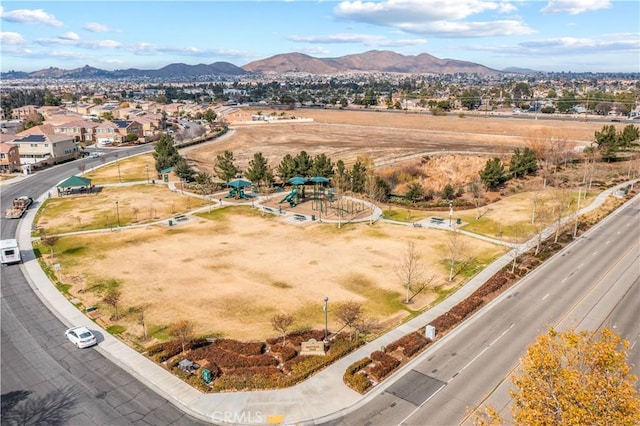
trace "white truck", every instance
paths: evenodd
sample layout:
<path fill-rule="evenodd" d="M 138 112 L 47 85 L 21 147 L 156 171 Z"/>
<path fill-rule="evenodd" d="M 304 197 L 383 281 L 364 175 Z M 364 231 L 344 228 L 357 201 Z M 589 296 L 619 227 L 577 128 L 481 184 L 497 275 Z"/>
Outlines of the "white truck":
<path fill-rule="evenodd" d="M 21 260 L 20 250 L 16 239 L 8 239 L 6 240 L 0 240 L 0 264 L 6 264 L 19 263 L 23 260 Z"/>

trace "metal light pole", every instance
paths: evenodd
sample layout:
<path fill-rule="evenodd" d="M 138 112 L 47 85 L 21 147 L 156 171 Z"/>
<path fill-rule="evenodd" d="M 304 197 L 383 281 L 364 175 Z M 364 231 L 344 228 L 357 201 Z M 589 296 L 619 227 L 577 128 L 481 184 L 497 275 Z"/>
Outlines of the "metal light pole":
<path fill-rule="evenodd" d="M 149 183 L 150 182 L 149 177 L 149 169 L 148 165 L 149 164 L 145 165 L 147 179 L 147 183 Z"/>
<path fill-rule="evenodd" d="M 324 298 L 324 302 L 325 322 L 325 328 L 324 339 L 324 343 L 328 343 L 328 301 L 329 299 L 326 295 Z"/>
<path fill-rule="evenodd" d="M 453 203 L 450 199 L 449 202 L 449 227 L 453 226 L 452 225 L 453 207 Z"/>
<path fill-rule="evenodd" d="M 118 227 L 122 226 L 120 225 L 119 208 L 119 202 L 117 201 L 115 201 L 116 209 L 117 223 Z"/>

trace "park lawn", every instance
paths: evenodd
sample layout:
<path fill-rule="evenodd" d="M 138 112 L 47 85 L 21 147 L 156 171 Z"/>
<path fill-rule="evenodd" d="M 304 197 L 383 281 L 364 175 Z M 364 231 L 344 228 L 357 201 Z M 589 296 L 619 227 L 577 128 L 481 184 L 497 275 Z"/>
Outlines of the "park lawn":
<path fill-rule="evenodd" d="M 151 153 L 147 154 L 130 157 L 120 158 L 117 160 L 96 169 L 87 171 L 84 176 L 91 179 L 93 185 L 99 185 L 128 182 L 136 182 L 140 181 L 145 182 L 153 180 L 159 181 L 155 167 L 155 160 Z M 105 158 L 101 156 L 101 160 Z"/>
<path fill-rule="evenodd" d="M 334 224 L 313 223 L 302 227 L 289 224 L 271 215 L 263 216 L 257 211 L 245 206 L 220 209 L 196 216 L 190 222 L 171 227 L 160 225 L 95 234 L 62 236 L 54 247 L 54 259 L 61 267 L 62 281 L 71 284 L 70 293 L 85 306 L 98 305 L 107 318 L 112 310 L 101 301 L 106 283 L 116 283 L 122 294 L 120 312 L 133 312 L 132 308 L 146 306 L 147 323 L 159 331 L 171 323 L 183 319 L 193 320 L 200 335 L 221 335 L 241 339 L 261 339 L 275 335 L 270 324 L 271 315 L 283 312 L 294 315 L 296 328 L 322 328 L 324 319 L 322 308 L 323 297 L 329 297 L 330 329 L 337 330 L 339 325 L 331 313 L 338 303 L 353 300 L 361 302 L 367 317 L 375 319 L 386 328 L 396 325 L 437 298 L 437 292 L 429 291 L 416 297 L 409 307 L 403 303 L 404 289 L 396 273 L 400 258 L 410 241 L 415 243 L 428 274 L 434 276 L 433 287 L 446 285 L 447 269 L 441 262 L 443 253 L 439 246 L 445 243 L 448 232 L 380 223 L 370 226 L 364 223 L 337 228 Z M 484 259 L 495 258 L 505 249 L 476 239 L 464 237 L 470 249 Z M 139 337 L 143 334 L 136 319 L 125 316 L 120 322 L 130 333 Z"/>
<path fill-rule="evenodd" d="M 139 184 L 131 186 L 97 187 L 95 193 L 48 198 L 40 210 L 36 219 L 36 228 L 47 234 L 57 234 L 80 231 L 103 229 L 112 229 L 118 227 L 118 218 L 121 226 L 149 223 L 155 221 L 168 218 L 207 205 L 207 201 L 171 191 L 164 185 Z"/>

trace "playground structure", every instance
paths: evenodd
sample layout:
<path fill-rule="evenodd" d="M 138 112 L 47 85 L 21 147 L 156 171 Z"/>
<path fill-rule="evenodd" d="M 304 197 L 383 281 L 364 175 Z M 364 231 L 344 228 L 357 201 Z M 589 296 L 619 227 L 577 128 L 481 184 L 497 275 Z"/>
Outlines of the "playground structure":
<path fill-rule="evenodd" d="M 230 188 L 229 193 L 225 198 L 243 199 L 247 200 L 250 198 L 244 193 L 244 188 L 252 186 L 252 182 L 245 180 L 241 179 L 237 179 L 227 183 L 227 186 Z"/>
<path fill-rule="evenodd" d="M 292 189 L 290 193 L 282 199 L 279 203 L 289 202 L 287 203 L 289 203 L 291 207 L 295 207 L 298 203 L 299 201 L 298 190 L 297 186 Z"/>

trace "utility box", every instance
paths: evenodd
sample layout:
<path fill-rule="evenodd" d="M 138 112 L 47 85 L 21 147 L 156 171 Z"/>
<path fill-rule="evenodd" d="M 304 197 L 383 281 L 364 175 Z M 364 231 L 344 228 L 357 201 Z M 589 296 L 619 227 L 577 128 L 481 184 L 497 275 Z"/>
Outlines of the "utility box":
<path fill-rule="evenodd" d="M 434 340 L 436 336 L 436 331 L 435 327 L 431 325 L 427 325 L 425 329 L 425 337 L 431 340 Z"/>

